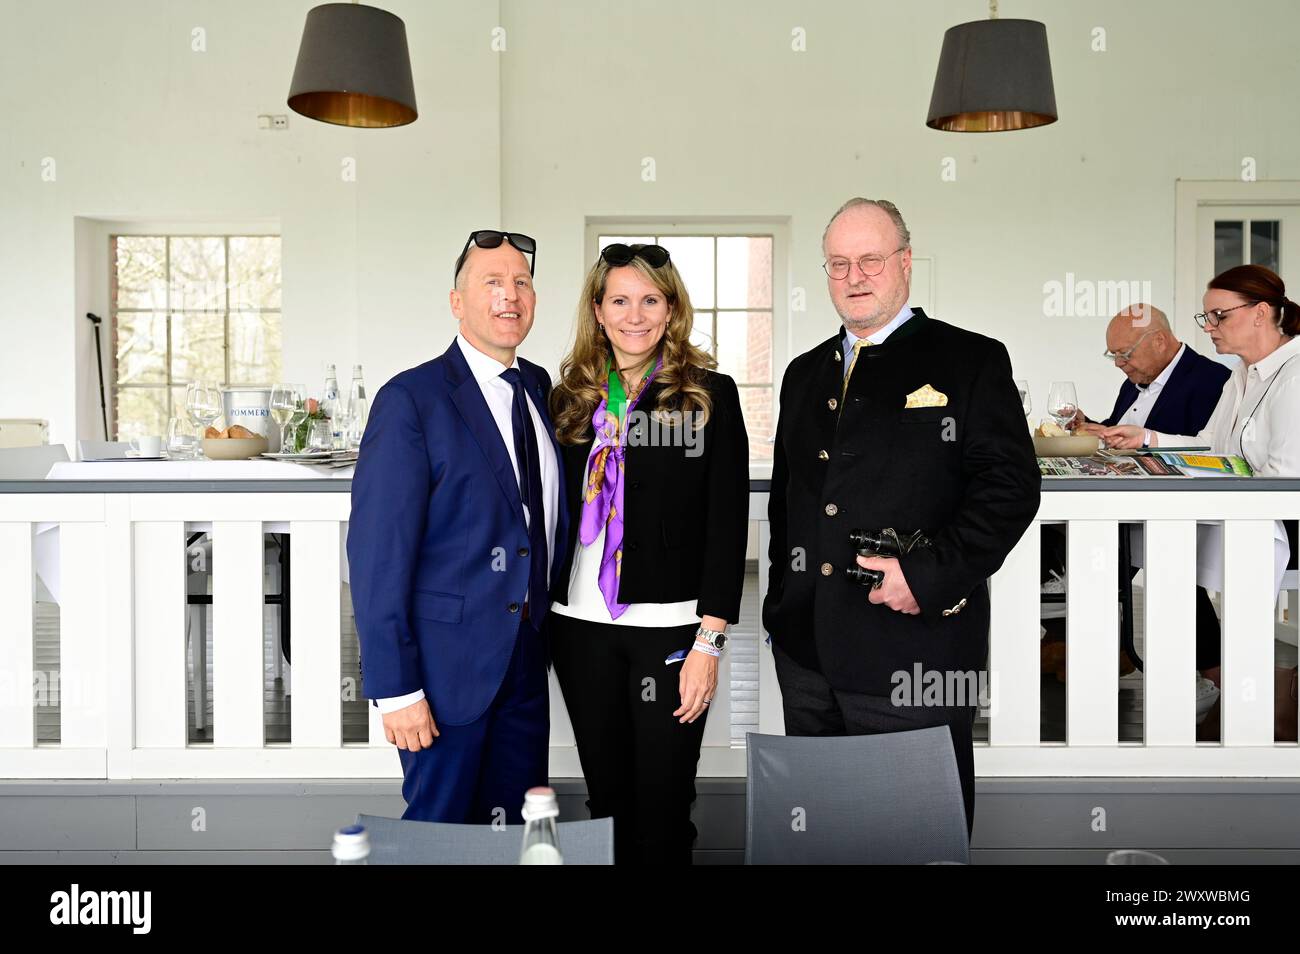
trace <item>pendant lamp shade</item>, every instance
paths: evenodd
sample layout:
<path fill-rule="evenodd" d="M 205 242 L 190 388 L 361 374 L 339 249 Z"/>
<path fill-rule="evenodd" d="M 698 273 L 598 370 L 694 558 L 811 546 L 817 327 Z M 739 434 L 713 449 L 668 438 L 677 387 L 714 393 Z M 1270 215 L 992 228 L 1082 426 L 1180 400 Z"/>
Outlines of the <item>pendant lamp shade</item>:
<path fill-rule="evenodd" d="M 328 123 L 363 128 L 393 127 L 408 124 L 418 118 L 404 22 L 392 13 L 370 6 L 345 2 L 320 5 L 308 11 L 287 105 L 299 114 Z"/>
<path fill-rule="evenodd" d="M 1040 22 L 1020 19 L 990 19 L 959 24 L 947 30 L 944 37 L 926 125 L 939 130 L 962 132 L 992 132 L 1026 129 L 1054 122 L 1058 119 L 1045 25 Z"/>

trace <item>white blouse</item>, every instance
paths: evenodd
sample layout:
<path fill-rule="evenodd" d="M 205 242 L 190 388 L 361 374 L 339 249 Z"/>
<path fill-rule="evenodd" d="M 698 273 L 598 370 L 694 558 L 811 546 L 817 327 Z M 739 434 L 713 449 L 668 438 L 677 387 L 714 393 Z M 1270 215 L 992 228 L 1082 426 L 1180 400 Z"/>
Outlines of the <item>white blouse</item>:
<path fill-rule="evenodd" d="M 596 539 L 586 547 L 578 539 L 569 587 L 567 605 L 552 603 L 550 611 L 565 616 L 599 623 L 643 627 L 669 627 L 700 623 L 701 618 L 696 612 L 697 600 L 691 600 L 673 603 L 631 603 L 618 619 L 613 619 L 599 587 L 598 577 L 606 530 L 602 528 Z M 590 458 L 583 477 L 583 488 L 587 486 L 590 464 Z M 581 520 L 581 510 L 571 515 L 572 520 Z"/>
<path fill-rule="evenodd" d="M 1224 385 L 1220 400 L 1204 429 L 1196 436 L 1159 434 L 1157 445 L 1170 446 L 1208 444 L 1212 453 L 1243 456 L 1257 476 L 1300 478 L 1300 337 L 1292 337 L 1273 352 L 1253 365 L 1238 364 Z"/>

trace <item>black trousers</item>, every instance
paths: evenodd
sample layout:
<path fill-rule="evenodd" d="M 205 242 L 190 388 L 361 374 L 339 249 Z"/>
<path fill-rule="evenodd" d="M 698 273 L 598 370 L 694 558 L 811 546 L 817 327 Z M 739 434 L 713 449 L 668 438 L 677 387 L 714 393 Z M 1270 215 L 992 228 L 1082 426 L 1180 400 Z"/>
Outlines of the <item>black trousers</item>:
<path fill-rule="evenodd" d="M 697 624 L 654 628 L 588 622 L 551 612 L 546 618 L 554 667 L 574 730 L 578 752 L 589 793 L 587 804 L 592 818 L 613 817 L 616 864 L 690 864 L 696 831 L 689 814 L 696 795 L 695 780 L 707 712 L 692 723 L 680 723 L 672 713 L 682 705 L 678 689 L 682 662 L 664 663 L 670 654 L 693 645 Z"/>
<path fill-rule="evenodd" d="M 974 806 L 974 767 L 972 729 L 977 709 L 973 706 L 896 706 L 888 696 L 878 696 L 834 689 L 822 674 L 795 661 L 774 642 L 773 647 L 778 681 L 782 692 L 786 736 L 834 736 L 875 734 L 911 730 L 947 724 L 950 729 L 962 791 L 969 838 L 973 828 Z"/>

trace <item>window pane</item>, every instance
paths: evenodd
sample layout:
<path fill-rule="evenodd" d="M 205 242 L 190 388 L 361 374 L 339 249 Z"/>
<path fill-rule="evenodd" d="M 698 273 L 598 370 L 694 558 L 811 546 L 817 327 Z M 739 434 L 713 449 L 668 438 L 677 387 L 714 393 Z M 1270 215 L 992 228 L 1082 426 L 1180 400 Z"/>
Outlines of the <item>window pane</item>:
<path fill-rule="evenodd" d="M 248 309 L 279 309 L 281 305 L 281 242 L 279 236 L 233 236 L 229 239 L 230 271 L 230 307 L 232 311 Z"/>
<path fill-rule="evenodd" d="M 751 460 L 770 460 L 773 456 L 773 444 L 771 440 L 775 433 L 774 390 L 772 386 L 739 388 L 739 391 L 749 444 Z"/>
<path fill-rule="evenodd" d="M 116 308 L 166 310 L 165 237 L 118 236 L 113 238 L 115 304 Z"/>
<path fill-rule="evenodd" d="M 630 245 L 635 244 L 655 244 L 655 238 L 652 236 L 610 236 L 598 236 L 598 252 L 608 245 L 618 243 L 626 244 Z"/>
<path fill-rule="evenodd" d="M 715 301 L 714 284 L 714 239 L 710 237 L 662 236 L 657 243 L 669 250 L 672 260 L 686 285 L 692 304 L 695 308 L 712 309 Z"/>
<path fill-rule="evenodd" d="M 179 383 L 198 382 L 225 383 L 224 351 L 224 318 L 222 314 L 203 313 L 173 314 L 172 323 L 172 381 Z"/>
<path fill-rule="evenodd" d="M 166 389 L 162 387 L 118 388 L 116 398 L 116 423 L 117 439 L 124 441 L 143 436 L 165 436 L 168 418 L 166 412 Z"/>
<path fill-rule="evenodd" d="M 690 339 L 693 344 L 710 355 L 714 355 L 713 324 L 713 313 L 709 311 L 697 311 L 693 312 L 693 324 Z"/>
<path fill-rule="evenodd" d="M 1215 221 L 1214 275 L 1218 275 L 1229 268 L 1243 264 L 1244 258 L 1243 223 L 1239 221 Z"/>
<path fill-rule="evenodd" d="M 770 308 L 772 304 L 772 239 L 768 237 L 719 237 L 717 253 L 717 280 L 718 306 L 722 308 L 745 308 L 749 307 Z"/>
<path fill-rule="evenodd" d="M 173 312 L 206 309 L 225 309 L 225 242 L 221 236 L 202 237 L 174 237 L 170 239 L 170 257 L 172 294 L 171 305 Z"/>
<path fill-rule="evenodd" d="M 119 313 L 115 320 L 116 354 L 116 380 L 118 384 L 163 383 L 166 378 L 166 359 L 167 339 L 166 318 L 165 314 L 147 313 Z"/>
<path fill-rule="evenodd" d="M 1257 264 L 1278 272 L 1280 257 L 1280 220 L 1253 220 L 1250 224 L 1250 256 L 1252 264 Z"/>
<path fill-rule="evenodd" d="M 719 312 L 717 336 L 719 371 L 729 375 L 739 384 L 770 384 L 772 380 L 772 316 L 770 312 Z"/>
<path fill-rule="evenodd" d="M 230 319 L 230 372 L 232 384 L 273 384 L 281 380 L 281 356 L 282 352 L 281 315 L 277 312 L 231 314 Z"/>

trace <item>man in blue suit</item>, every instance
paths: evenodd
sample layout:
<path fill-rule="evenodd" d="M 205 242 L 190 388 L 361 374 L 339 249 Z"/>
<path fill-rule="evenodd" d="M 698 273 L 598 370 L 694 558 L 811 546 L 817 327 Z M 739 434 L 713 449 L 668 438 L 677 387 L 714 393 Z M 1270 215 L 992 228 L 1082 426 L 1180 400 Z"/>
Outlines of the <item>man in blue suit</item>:
<path fill-rule="evenodd" d="M 554 542 L 566 538 L 558 449 L 546 409 L 551 383 L 545 369 L 515 356 L 534 320 L 533 239 L 517 233 L 484 230 L 473 232 L 456 264 L 450 303 L 460 331 L 444 355 L 396 375 L 378 392 L 368 419 L 353 483 L 348 549 L 353 605 L 360 644 L 363 693 L 382 711 L 386 736 L 400 751 L 407 819 L 467 823 L 516 820 L 527 789 L 548 781 L 549 710 L 546 648 L 539 629 L 549 607 L 548 582 L 564 555 Z"/>
<path fill-rule="evenodd" d="M 1200 354 L 1179 341 L 1173 333 L 1164 313 L 1150 305 L 1137 304 L 1116 315 L 1109 323 L 1106 334 L 1107 355 L 1126 376 L 1110 416 L 1100 423 L 1093 422 L 1080 411 L 1073 424 L 1077 433 L 1093 434 L 1117 424 L 1134 424 L 1166 433 L 1197 434 L 1208 422 L 1231 372 L 1228 367 Z M 1170 431 L 1168 427 L 1184 428 Z"/>

